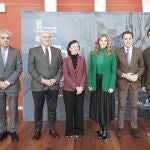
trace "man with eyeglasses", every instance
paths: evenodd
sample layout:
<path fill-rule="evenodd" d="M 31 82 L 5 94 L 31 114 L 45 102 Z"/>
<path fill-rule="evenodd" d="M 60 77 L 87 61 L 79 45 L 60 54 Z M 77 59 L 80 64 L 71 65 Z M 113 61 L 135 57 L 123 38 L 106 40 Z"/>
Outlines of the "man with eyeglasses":
<path fill-rule="evenodd" d="M 22 61 L 21 56 L 19 50 L 10 46 L 10 42 L 12 35 L 10 31 L 6 29 L 0 29 L 0 141 L 1 141 L 9 135 L 11 136 L 13 142 L 15 142 L 19 140 L 19 138 L 17 134 L 18 124 L 17 126 L 18 118 L 18 93 L 20 89 L 19 78 L 20 75 L 22 71 Z M 7 100 L 9 108 L 10 116 L 9 127 L 9 131 L 7 131 L 7 124 L 6 105 L 6 100 Z"/>

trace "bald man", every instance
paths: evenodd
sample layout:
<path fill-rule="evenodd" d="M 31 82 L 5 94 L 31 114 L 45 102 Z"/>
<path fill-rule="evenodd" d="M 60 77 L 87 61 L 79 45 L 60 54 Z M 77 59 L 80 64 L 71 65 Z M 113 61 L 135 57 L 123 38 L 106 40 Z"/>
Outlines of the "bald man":
<path fill-rule="evenodd" d="M 41 136 L 42 123 L 43 111 L 43 107 L 46 99 L 48 112 L 49 134 L 51 134 L 54 138 L 58 138 L 60 137 L 58 133 L 57 133 L 55 129 L 56 113 L 56 108 L 58 96 L 59 84 L 62 74 L 62 58 L 60 49 L 51 46 L 51 34 L 47 32 L 42 32 L 40 35 L 40 46 L 35 47 L 30 49 L 29 51 L 28 66 L 28 71 L 32 78 L 31 88 L 34 102 L 34 110 L 35 128 L 35 132 L 33 136 L 33 139 L 38 140 Z"/>

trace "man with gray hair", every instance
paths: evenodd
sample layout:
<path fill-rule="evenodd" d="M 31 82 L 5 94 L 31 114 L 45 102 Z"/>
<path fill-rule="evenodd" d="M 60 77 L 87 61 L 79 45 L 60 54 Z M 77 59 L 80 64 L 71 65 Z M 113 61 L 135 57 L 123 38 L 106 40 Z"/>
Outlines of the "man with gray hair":
<path fill-rule="evenodd" d="M 43 112 L 43 108 L 45 100 L 46 99 L 48 109 L 48 113 L 49 133 L 55 138 L 59 138 L 59 134 L 57 133 L 55 129 L 56 113 L 56 109 L 58 96 L 59 84 L 62 74 L 62 58 L 60 49 L 51 46 L 51 34 L 47 32 L 42 32 L 40 35 L 40 46 L 34 47 L 29 50 L 28 67 L 29 74 L 31 75 L 32 80 L 31 87 L 34 103 L 34 110 L 35 128 L 35 132 L 33 136 L 33 139 L 38 140 L 41 136 L 42 122 Z"/>
<path fill-rule="evenodd" d="M 11 137 L 13 142 L 15 142 L 19 140 L 19 138 L 16 132 L 17 132 L 18 124 L 17 126 L 18 120 L 18 93 L 20 89 L 19 78 L 20 75 L 22 71 L 22 59 L 19 50 L 10 46 L 10 40 L 12 36 L 11 32 L 9 30 L 5 29 L 0 29 L 0 141 L 1 141 L 9 134 Z M 8 100 L 9 111 L 10 113 L 9 132 L 7 130 L 7 125 L 6 106 L 6 100 Z"/>

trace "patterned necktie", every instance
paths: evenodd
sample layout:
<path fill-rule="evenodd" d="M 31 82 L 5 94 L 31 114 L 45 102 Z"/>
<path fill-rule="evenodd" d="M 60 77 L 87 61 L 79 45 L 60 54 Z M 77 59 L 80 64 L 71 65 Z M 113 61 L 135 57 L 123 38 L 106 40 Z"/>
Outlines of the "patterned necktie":
<path fill-rule="evenodd" d="M 5 67 L 6 63 L 6 59 L 7 61 L 6 54 L 6 50 L 4 48 L 2 51 L 2 57 L 4 65 Z"/>
<path fill-rule="evenodd" d="M 45 50 L 45 55 L 49 63 L 49 52 L 47 47 Z"/>
<path fill-rule="evenodd" d="M 126 52 L 126 56 L 128 64 L 130 64 L 131 61 L 129 49 L 125 49 L 128 50 Z"/>

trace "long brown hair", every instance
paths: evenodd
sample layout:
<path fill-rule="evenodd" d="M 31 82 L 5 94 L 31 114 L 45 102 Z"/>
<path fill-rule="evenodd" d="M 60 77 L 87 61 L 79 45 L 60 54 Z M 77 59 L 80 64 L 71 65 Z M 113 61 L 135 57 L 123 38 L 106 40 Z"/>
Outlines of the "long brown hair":
<path fill-rule="evenodd" d="M 97 39 L 95 43 L 95 47 L 93 51 L 94 56 L 95 55 L 98 55 L 100 51 L 100 48 L 99 41 L 102 37 L 106 37 L 107 41 L 106 52 L 107 55 L 109 55 L 111 54 L 112 46 L 112 41 L 108 35 L 106 34 L 100 34 L 97 38 Z"/>

